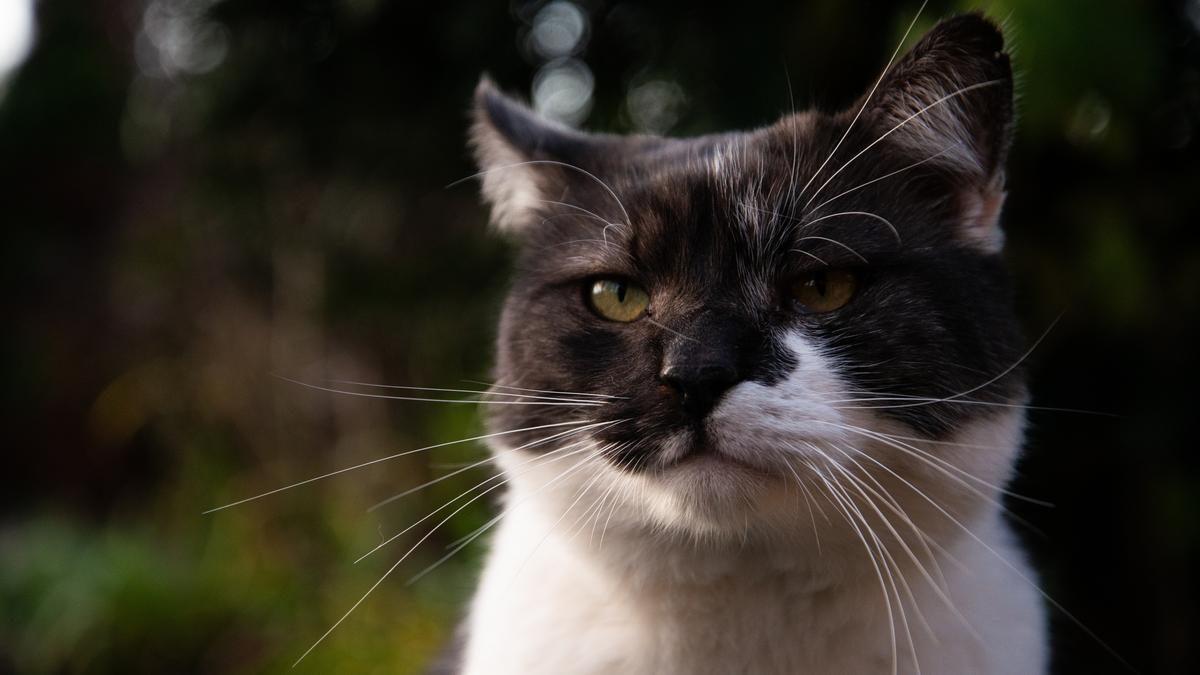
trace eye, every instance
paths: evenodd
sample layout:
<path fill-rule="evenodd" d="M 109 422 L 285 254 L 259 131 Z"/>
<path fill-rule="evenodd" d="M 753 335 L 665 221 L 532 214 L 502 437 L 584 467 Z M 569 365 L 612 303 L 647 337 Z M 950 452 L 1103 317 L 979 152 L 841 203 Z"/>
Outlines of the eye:
<path fill-rule="evenodd" d="M 847 304 L 855 294 L 858 281 L 854 273 L 847 270 L 829 269 L 806 274 L 794 280 L 790 287 L 792 298 L 808 313 L 824 313 L 836 310 Z"/>
<path fill-rule="evenodd" d="M 649 302 L 648 293 L 640 286 L 628 280 L 619 278 L 602 278 L 591 282 L 587 294 L 587 300 L 596 313 L 606 319 L 622 322 L 630 322 L 640 317 L 646 312 Z"/>

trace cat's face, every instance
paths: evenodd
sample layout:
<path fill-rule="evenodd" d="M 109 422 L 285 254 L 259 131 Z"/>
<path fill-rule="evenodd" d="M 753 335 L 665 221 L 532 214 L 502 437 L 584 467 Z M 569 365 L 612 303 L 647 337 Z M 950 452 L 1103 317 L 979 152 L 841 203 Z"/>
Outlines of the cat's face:
<path fill-rule="evenodd" d="M 510 480 L 558 505 L 615 517 L 617 527 L 662 526 L 695 535 L 743 534 L 753 524 L 771 529 L 808 521 L 813 502 L 842 500 L 832 483 L 862 490 L 908 487 L 936 491 L 944 504 L 969 495 L 955 471 L 972 475 L 977 491 L 1004 481 L 1020 426 L 1021 381 L 1015 368 L 1022 354 L 999 252 L 1002 237 L 997 223 L 1011 120 L 1011 74 L 999 32 L 982 18 L 967 16 L 942 23 L 891 69 L 873 92 L 843 114 L 800 113 L 760 130 L 681 140 L 580 134 L 541 120 L 485 83 L 479 88 L 475 141 L 495 222 L 518 238 L 522 252 L 500 327 L 497 379 L 501 385 L 548 392 L 545 405 L 494 405 L 489 412 L 493 431 L 532 430 L 502 435 L 494 446 Z"/>

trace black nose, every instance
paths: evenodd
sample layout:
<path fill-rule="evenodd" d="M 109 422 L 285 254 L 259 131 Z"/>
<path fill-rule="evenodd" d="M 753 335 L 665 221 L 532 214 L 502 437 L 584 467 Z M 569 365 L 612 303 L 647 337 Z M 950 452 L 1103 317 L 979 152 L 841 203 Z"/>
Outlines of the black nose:
<path fill-rule="evenodd" d="M 660 374 L 660 379 L 678 392 L 682 399 L 682 404 L 686 412 L 697 419 L 702 418 L 710 412 L 721 395 L 739 381 L 738 371 L 731 363 L 677 363 L 664 366 Z"/>

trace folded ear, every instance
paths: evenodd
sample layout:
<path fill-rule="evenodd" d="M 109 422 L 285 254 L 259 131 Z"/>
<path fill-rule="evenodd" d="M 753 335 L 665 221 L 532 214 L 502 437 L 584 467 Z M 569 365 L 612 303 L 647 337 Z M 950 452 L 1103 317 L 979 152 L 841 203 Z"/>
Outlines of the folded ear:
<path fill-rule="evenodd" d="M 961 189 L 964 237 L 988 250 L 998 251 L 1004 238 L 997 222 L 1004 197 L 1004 165 L 1011 142 L 1013 122 L 1012 72 L 1002 33 L 991 21 L 978 14 L 966 14 L 940 22 L 886 74 L 868 107 L 878 127 L 890 140 L 911 152 L 916 160 L 929 158 L 951 174 Z"/>
<path fill-rule="evenodd" d="M 587 135 L 541 117 L 521 103 L 499 92 L 490 79 L 483 77 L 475 92 L 471 144 L 480 170 L 484 197 L 491 207 L 491 222 L 502 231 L 518 231 L 528 226 L 548 200 L 560 200 L 577 177 L 571 174 L 583 170 L 578 164 L 594 141 Z"/>

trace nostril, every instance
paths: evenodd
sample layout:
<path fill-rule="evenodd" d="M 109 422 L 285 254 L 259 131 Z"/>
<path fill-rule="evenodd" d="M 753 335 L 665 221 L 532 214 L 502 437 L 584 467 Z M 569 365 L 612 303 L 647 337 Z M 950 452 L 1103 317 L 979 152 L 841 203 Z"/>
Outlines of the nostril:
<path fill-rule="evenodd" d="M 674 364 L 664 367 L 660 374 L 660 379 L 676 390 L 683 400 L 684 408 L 693 414 L 701 416 L 710 411 L 717 399 L 739 379 L 738 371 L 729 364 Z"/>
<path fill-rule="evenodd" d="M 685 383 L 687 379 L 685 371 L 687 367 L 679 365 L 671 365 L 663 368 L 660 374 L 660 380 L 665 383 L 682 392 L 685 387 Z"/>

